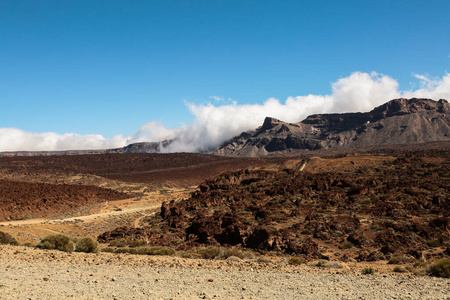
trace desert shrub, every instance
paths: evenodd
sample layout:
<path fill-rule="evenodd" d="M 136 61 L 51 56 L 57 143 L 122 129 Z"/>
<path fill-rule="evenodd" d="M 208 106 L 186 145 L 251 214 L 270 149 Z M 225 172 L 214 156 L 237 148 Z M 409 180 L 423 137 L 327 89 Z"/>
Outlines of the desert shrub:
<path fill-rule="evenodd" d="M 441 259 L 439 260 L 438 260 L 429 267 L 428 272 L 431 276 L 441 277 L 446 278 L 450 278 L 450 259 Z"/>
<path fill-rule="evenodd" d="M 389 259 L 388 264 L 401 264 L 410 263 L 414 262 L 414 258 L 412 256 L 403 254 L 404 253 L 396 253 Z"/>
<path fill-rule="evenodd" d="M 19 245 L 19 242 L 12 236 L 8 233 L 6 233 L 2 231 L 0 231 L 0 244 L 4 244 L 15 245 L 15 246 Z"/>
<path fill-rule="evenodd" d="M 365 275 L 373 275 L 375 274 L 375 270 L 373 268 L 369 267 L 366 267 L 362 269 L 362 274 Z"/>
<path fill-rule="evenodd" d="M 77 252 L 96 253 L 99 251 L 98 248 L 98 242 L 93 239 L 90 237 L 85 237 L 78 240 L 75 245 L 75 251 Z"/>
<path fill-rule="evenodd" d="M 237 257 L 241 259 L 248 258 L 254 258 L 256 253 L 252 251 L 242 250 L 234 248 L 230 248 L 211 246 L 206 247 L 202 247 L 194 248 L 190 250 L 179 253 L 179 256 L 186 258 L 191 258 L 214 259 L 226 259 L 230 257 Z"/>
<path fill-rule="evenodd" d="M 136 239 L 133 237 L 128 237 L 124 238 L 121 238 L 110 241 L 109 245 L 115 247 L 128 247 L 126 246 L 133 247 L 139 247 L 145 245 L 145 242 L 142 240 Z"/>
<path fill-rule="evenodd" d="M 130 249 L 130 253 L 134 254 L 145 255 L 164 255 L 171 256 L 175 254 L 176 252 L 173 248 L 167 247 L 138 247 L 140 248 Z"/>
<path fill-rule="evenodd" d="M 179 253 L 180 257 L 185 258 L 193 258 L 197 259 L 202 258 L 202 255 L 194 251 L 184 251 L 184 252 Z"/>
<path fill-rule="evenodd" d="M 130 254 L 131 252 L 131 248 L 116 248 L 115 250 L 114 248 L 114 253 L 123 254 Z"/>
<path fill-rule="evenodd" d="M 267 264 L 272 263 L 272 260 L 269 258 L 265 256 L 260 256 L 255 260 L 259 263 L 262 263 Z"/>
<path fill-rule="evenodd" d="M 50 235 L 43 238 L 41 240 L 36 246 L 38 248 L 47 249 L 51 249 L 63 251 L 71 253 L 74 249 L 74 244 L 69 237 L 66 236 L 61 234 L 56 234 L 54 235 Z"/>
<path fill-rule="evenodd" d="M 222 251 L 221 247 L 209 246 L 205 248 L 197 248 L 196 251 L 199 255 L 200 254 L 203 259 L 213 259 L 219 257 Z"/>
<path fill-rule="evenodd" d="M 289 264 L 292 265 L 299 265 L 306 264 L 306 259 L 305 259 L 301 257 L 291 257 L 288 261 Z"/>
<path fill-rule="evenodd" d="M 345 241 L 343 242 L 339 245 L 339 249 L 349 249 L 353 247 L 354 246 L 351 242 Z"/>
<path fill-rule="evenodd" d="M 402 257 L 403 257 L 403 253 L 396 253 L 389 259 L 388 264 L 397 264 L 401 263 Z"/>
<path fill-rule="evenodd" d="M 405 266 L 405 269 L 410 272 L 414 274 L 415 275 L 422 276 L 426 275 L 426 266 L 419 266 L 413 267 L 415 266 L 407 265 L 409 266 Z"/>
<path fill-rule="evenodd" d="M 393 269 L 394 272 L 401 273 L 407 272 L 407 270 L 399 266 L 395 266 Z"/>
<path fill-rule="evenodd" d="M 319 260 L 315 265 L 315 266 L 320 267 L 326 267 L 328 264 L 329 263 L 325 260 Z"/>
<path fill-rule="evenodd" d="M 109 247 L 105 247 L 100 251 L 105 252 L 120 254 L 124 254 L 145 255 L 166 255 L 171 256 L 175 254 L 176 252 L 173 248 L 167 247 L 140 247 L 136 248 L 122 247 L 117 248 Z"/>
<path fill-rule="evenodd" d="M 239 257 L 237 258 L 243 259 L 249 256 L 249 253 L 245 253 L 244 251 L 234 248 L 228 248 L 223 250 L 221 257 L 225 259 L 232 256 Z"/>
<path fill-rule="evenodd" d="M 422 258 L 420 259 L 418 259 L 414 261 L 413 266 L 414 268 L 423 267 L 427 265 L 427 262 Z"/>

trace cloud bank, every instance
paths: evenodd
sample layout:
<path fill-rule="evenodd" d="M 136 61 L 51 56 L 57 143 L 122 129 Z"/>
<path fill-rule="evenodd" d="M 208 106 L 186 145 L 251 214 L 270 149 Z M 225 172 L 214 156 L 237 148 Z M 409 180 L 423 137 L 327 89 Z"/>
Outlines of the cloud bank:
<path fill-rule="evenodd" d="M 162 149 L 162 152 L 185 152 L 210 151 L 218 147 L 227 140 L 243 132 L 260 126 L 267 115 L 288 122 L 299 122 L 311 114 L 349 112 L 366 112 L 392 99 L 403 97 L 407 98 L 418 97 L 435 99 L 450 99 L 450 73 L 440 78 L 435 78 L 425 75 L 413 75 L 419 81 L 420 87 L 414 90 L 404 91 L 399 90 L 398 82 L 389 76 L 374 72 L 370 73 L 354 72 L 350 76 L 339 79 L 331 85 L 331 95 L 311 95 L 290 97 L 283 102 L 274 98 L 267 99 L 263 104 L 241 105 L 235 102 L 228 104 L 222 104 L 222 98 L 211 96 L 220 104 L 215 105 L 211 103 L 199 105 L 186 103 L 189 110 L 196 118 L 192 124 L 173 129 L 165 127 L 162 123 L 151 122 L 143 125 L 133 137 L 118 135 L 111 139 L 107 139 L 100 135 L 89 135 L 45 133 L 32 133 L 13 128 L 0 128 L 0 151 L 39 151 L 95 149 L 117 148 L 136 142 L 157 142 L 168 139 L 174 139 L 173 143 Z"/>
<path fill-rule="evenodd" d="M 0 151 L 45 151 L 68 150 L 97 149 L 104 149 L 120 147 L 124 146 L 130 138 L 128 138 L 118 135 L 108 140 L 101 135 L 80 135 L 72 133 L 60 134 L 51 132 L 43 133 L 38 133 L 26 132 L 22 130 L 14 128 L 0 128 Z"/>

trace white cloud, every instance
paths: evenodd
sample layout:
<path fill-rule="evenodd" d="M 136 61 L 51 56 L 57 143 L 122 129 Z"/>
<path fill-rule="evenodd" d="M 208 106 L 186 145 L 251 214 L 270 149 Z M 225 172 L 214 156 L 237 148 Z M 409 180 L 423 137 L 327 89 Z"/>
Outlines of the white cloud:
<path fill-rule="evenodd" d="M 420 83 L 421 88 L 413 91 L 406 91 L 402 93 L 402 96 L 408 98 L 414 97 L 421 98 L 429 98 L 437 100 L 441 99 L 445 99 L 450 100 L 450 74 L 447 74 L 441 78 L 433 78 L 428 75 L 422 75 L 414 74 L 414 77 L 418 79 Z"/>
<path fill-rule="evenodd" d="M 115 136 L 111 139 L 107 139 L 100 135 L 80 135 L 72 133 L 63 134 L 59 134 L 51 132 L 43 133 L 38 133 L 26 132 L 22 130 L 14 128 L 0 128 L 0 151 L 41 151 L 64 150 L 93 149 L 103 149 L 120 147 L 125 145 L 130 138 L 124 137 L 120 135 Z"/>
<path fill-rule="evenodd" d="M 173 129 L 168 128 L 159 123 L 151 122 L 143 125 L 133 137 L 125 137 L 118 135 L 111 139 L 107 139 L 100 135 L 88 135 L 45 133 L 31 133 L 11 128 L 0 128 L 0 151 L 37 150 L 92 149 L 112 148 L 124 146 L 130 143 L 147 141 L 156 142 L 168 139 L 176 139 L 173 143 L 166 147 L 162 152 L 190 152 L 211 150 L 219 146 L 225 141 L 243 132 L 260 126 L 266 116 L 274 117 L 287 122 L 299 122 L 311 114 L 368 111 L 392 99 L 403 97 L 407 98 L 416 97 L 430 98 L 435 100 L 442 99 L 450 99 L 450 73 L 440 78 L 432 78 L 427 75 L 414 74 L 415 79 L 419 80 L 420 88 L 414 90 L 404 91 L 399 90 L 398 82 L 389 76 L 374 72 L 370 73 L 355 72 L 334 82 L 331 87 L 331 95 L 312 95 L 289 97 L 283 102 L 274 98 L 269 98 L 262 104 L 246 104 L 240 105 L 228 98 L 229 103 L 223 103 L 224 97 L 211 96 L 211 99 L 222 103 L 215 105 L 210 103 L 199 105 L 186 102 L 188 108 L 195 118 L 192 124 Z"/>
<path fill-rule="evenodd" d="M 332 93 L 328 95 L 313 95 L 290 97 L 283 103 L 274 98 L 270 98 L 262 104 L 244 105 L 239 105 L 235 102 L 225 105 L 214 105 L 210 103 L 204 105 L 186 104 L 191 112 L 195 117 L 195 121 L 190 125 L 174 130 L 177 141 L 163 150 L 167 152 L 208 150 L 218 147 L 225 141 L 243 132 L 260 126 L 266 116 L 274 117 L 287 122 L 299 122 L 311 114 L 349 112 L 363 112 L 368 111 L 392 99 L 403 97 L 421 97 L 435 99 L 450 99 L 450 74 L 446 74 L 442 79 L 433 79 L 428 76 L 414 75 L 419 80 L 421 88 L 413 91 L 400 91 L 398 82 L 389 76 L 373 72 L 369 73 L 355 72 L 349 76 L 341 79 L 332 84 Z"/>

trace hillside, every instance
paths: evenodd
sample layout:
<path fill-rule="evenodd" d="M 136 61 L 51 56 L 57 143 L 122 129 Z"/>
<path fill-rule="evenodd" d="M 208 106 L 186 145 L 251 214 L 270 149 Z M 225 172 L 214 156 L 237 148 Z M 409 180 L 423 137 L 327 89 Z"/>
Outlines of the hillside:
<path fill-rule="evenodd" d="M 450 141 L 450 104 L 445 100 L 434 101 L 429 99 L 414 99 L 398 99 L 392 100 L 366 113 L 320 114 L 310 116 L 298 123 L 287 123 L 270 117 L 266 118 L 262 126 L 253 131 L 245 132 L 224 144 L 215 154 L 227 156 L 261 156 L 273 153 L 282 153 L 306 150 L 350 148 L 355 148 L 379 145 L 410 144 L 445 141 Z"/>

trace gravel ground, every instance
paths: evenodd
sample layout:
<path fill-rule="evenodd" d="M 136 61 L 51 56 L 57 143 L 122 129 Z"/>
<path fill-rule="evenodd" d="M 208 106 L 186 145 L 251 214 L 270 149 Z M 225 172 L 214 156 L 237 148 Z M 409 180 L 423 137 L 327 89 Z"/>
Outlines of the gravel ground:
<path fill-rule="evenodd" d="M 306 266 L 290 266 L 282 260 L 269 263 L 260 263 L 256 261 L 234 258 L 223 261 L 186 259 L 175 257 L 156 257 L 103 253 L 99 254 L 67 253 L 22 247 L 0 246 L 0 299 L 194 299 L 450 299 L 450 279 L 387 274 L 363 275 L 348 268 L 344 269 L 322 270 Z"/>

